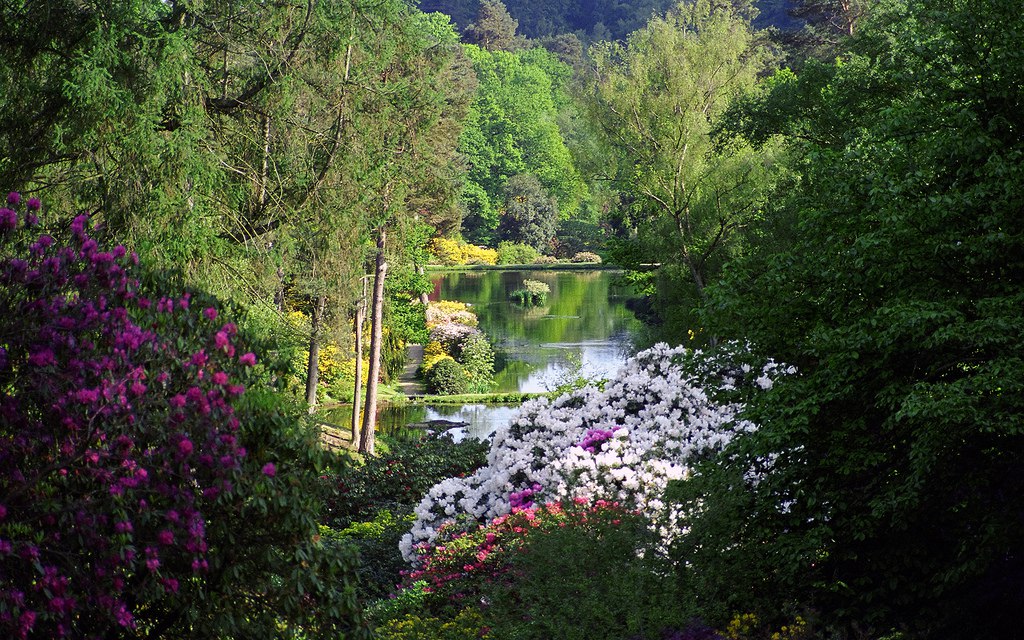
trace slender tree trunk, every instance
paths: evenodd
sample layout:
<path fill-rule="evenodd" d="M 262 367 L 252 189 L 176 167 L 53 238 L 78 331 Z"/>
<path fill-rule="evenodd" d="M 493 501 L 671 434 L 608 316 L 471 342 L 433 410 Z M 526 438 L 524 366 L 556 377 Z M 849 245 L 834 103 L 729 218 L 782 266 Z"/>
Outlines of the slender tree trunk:
<path fill-rule="evenodd" d="M 351 425 L 351 440 L 353 444 L 358 442 L 360 419 L 360 415 L 363 339 L 362 328 L 365 321 L 367 279 L 364 275 L 361 279 L 362 287 L 361 297 L 356 307 L 354 322 L 355 348 L 355 376 L 353 396 L 353 403 Z"/>
<path fill-rule="evenodd" d="M 425 292 L 420 294 L 419 299 L 421 304 L 425 306 L 429 303 L 429 294 Z M 420 276 L 425 274 L 425 268 L 421 265 L 417 267 L 417 272 Z"/>
<path fill-rule="evenodd" d="M 263 120 L 263 142 L 262 159 L 259 180 L 257 187 L 256 199 L 259 213 L 261 214 L 267 202 L 268 195 L 270 145 L 271 119 L 269 115 L 264 115 Z"/>
<path fill-rule="evenodd" d="M 310 340 L 309 345 L 309 355 L 307 369 L 306 398 L 311 414 L 316 405 L 316 394 L 318 382 L 318 360 L 320 347 L 321 329 L 326 302 L 326 295 L 318 295 L 315 300 L 312 311 Z"/>
<path fill-rule="evenodd" d="M 376 267 L 372 305 L 371 337 L 370 346 L 370 364 L 368 374 L 366 398 L 363 417 L 361 438 L 359 448 L 359 453 L 370 454 L 374 452 L 377 392 L 381 355 L 384 284 L 388 265 L 385 259 L 386 231 L 381 230 L 377 242 L 378 253 L 376 260 Z"/>

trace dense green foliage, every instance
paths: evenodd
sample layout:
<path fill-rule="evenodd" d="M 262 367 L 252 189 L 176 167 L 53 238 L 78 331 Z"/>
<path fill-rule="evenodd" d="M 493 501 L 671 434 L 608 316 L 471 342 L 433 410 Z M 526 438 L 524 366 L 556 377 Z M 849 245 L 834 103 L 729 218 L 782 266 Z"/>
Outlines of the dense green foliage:
<path fill-rule="evenodd" d="M 278 310 L 301 309 L 311 316 L 311 335 L 296 337 L 298 341 L 324 343 L 329 328 L 345 325 L 376 235 L 387 228 L 395 239 L 386 249 L 394 263 L 415 262 L 414 250 L 427 241 L 422 224 L 449 230 L 458 216 L 455 148 L 471 92 L 470 77 L 460 71 L 461 51 L 453 28 L 437 16 L 426 16 L 398 0 L 364 6 L 358 3 L 289 1 L 269 4 L 244 0 L 207 4 L 145 0 L 3 4 L 0 17 L 5 37 L 0 42 L 0 142 L 7 151 L 0 160 L 0 182 L 41 196 L 61 211 L 89 211 L 104 224 L 102 234 L 135 250 L 154 268 L 179 268 L 190 283 L 243 304 Z M 274 322 L 273 314 L 261 313 L 264 322 Z"/>
<path fill-rule="evenodd" d="M 708 591 L 725 603 L 739 603 L 748 588 L 763 612 L 779 606 L 779 599 L 816 608 L 834 628 L 905 628 L 926 638 L 1009 637 L 1015 633 L 1012 611 L 1019 610 L 1022 559 L 1020 479 L 1022 434 L 1024 256 L 1020 213 L 1024 198 L 1024 159 L 1020 38 L 1024 25 L 1016 3 L 1000 0 L 969 2 L 890 2 L 862 32 L 844 59 L 771 81 L 737 113 L 742 132 L 756 142 L 778 133 L 789 137 L 801 186 L 784 196 L 779 219 L 759 230 L 772 236 L 732 266 L 726 282 L 715 289 L 705 319 L 716 332 L 749 338 L 758 349 L 799 366 L 801 374 L 784 380 L 751 412 L 763 430 L 736 452 L 730 469 L 709 469 L 706 474 L 716 494 L 712 525 L 702 538 Z M 726 485 L 736 491 L 748 466 L 764 470 L 761 481 L 728 500 L 719 500 Z"/>
<path fill-rule="evenodd" d="M 528 245 L 532 247 L 540 253 L 549 253 L 556 228 L 559 214 L 556 200 L 548 195 L 537 178 L 531 175 L 517 175 L 510 177 L 505 186 L 505 199 L 504 208 L 499 222 L 498 235 L 502 241 Z"/>
<path fill-rule="evenodd" d="M 587 195 L 587 189 L 576 168 L 558 123 L 558 114 L 566 105 L 565 85 L 570 73 L 569 68 L 543 49 L 532 49 L 519 52 L 491 51 L 474 46 L 466 46 L 465 51 L 472 61 L 479 84 L 476 97 L 469 110 L 459 147 L 468 164 L 468 179 L 463 190 L 463 201 L 467 211 L 463 221 L 463 233 L 473 242 L 494 244 L 497 240 L 499 217 L 505 207 L 510 179 L 520 174 L 528 174 L 552 195 L 563 215 L 569 217 L 578 212 Z"/>
<path fill-rule="evenodd" d="M 426 374 L 425 379 L 429 393 L 440 395 L 456 395 L 466 393 L 469 389 L 466 369 L 452 357 L 443 357 L 433 365 Z"/>
<path fill-rule="evenodd" d="M 671 293 L 665 307 L 703 298 L 706 285 L 716 277 L 724 260 L 737 249 L 740 236 L 737 232 L 761 215 L 770 179 L 771 147 L 756 151 L 747 144 L 714 145 L 711 123 L 734 98 L 750 88 L 768 60 L 766 51 L 755 41 L 750 25 L 729 8 L 701 0 L 690 5 L 682 4 L 665 16 L 653 18 L 647 27 L 632 34 L 625 44 L 611 43 L 592 49 L 597 75 L 590 94 L 591 112 L 601 124 L 604 135 L 619 154 L 618 174 L 621 188 L 634 204 L 628 220 L 639 232 L 633 241 L 643 262 L 661 262 L 660 273 Z M 626 261 L 627 253 L 619 251 L 615 260 L 637 269 L 639 265 Z"/>
<path fill-rule="evenodd" d="M 485 462 L 486 444 L 470 439 L 455 444 L 448 435 L 424 435 L 409 441 L 385 438 L 378 455 L 368 457 L 361 466 L 337 465 L 327 474 L 321 477 L 322 489 L 326 504 L 324 515 L 325 534 L 328 538 L 356 545 L 361 557 L 359 594 L 368 601 L 387 597 L 394 590 L 407 566 L 398 551 L 398 540 L 408 529 L 409 516 L 424 493 L 435 483 L 445 478 L 470 473 Z"/>
<path fill-rule="evenodd" d="M 697 344 L 733 339 L 749 344 L 751 360 L 773 358 L 797 368 L 743 410 L 759 428 L 673 486 L 669 499 L 689 518 L 684 535 L 660 539 L 633 514 L 602 512 L 587 520 L 516 531 L 495 575 L 470 571 L 495 530 L 478 529 L 433 552 L 446 592 L 410 581 L 399 598 L 371 606 L 387 637 L 501 637 L 717 637 L 694 616 L 733 638 L 766 636 L 802 615 L 822 638 L 874 638 L 901 632 L 912 638 L 1012 637 L 1024 596 L 1024 503 L 1017 485 L 1024 468 L 1024 228 L 1024 19 L 1016 0 L 591 1 L 479 0 L 420 4 L 452 15 L 464 42 L 444 15 L 423 13 L 404 0 L 338 1 L 14 0 L 0 6 L 0 183 L 43 198 L 71 224 L 71 212 L 89 211 L 97 238 L 138 252 L 149 280 L 139 291 L 202 290 L 239 306 L 240 336 L 285 361 L 305 352 L 333 384 L 352 357 L 350 320 L 373 254 L 389 266 L 380 379 L 388 381 L 403 368 L 407 341 L 433 342 L 423 366 L 433 393 L 485 391 L 494 385 L 495 348 L 450 305 L 445 329 L 430 324 L 424 264 L 608 259 L 626 268 L 660 337 Z M 250 389 L 232 405 L 246 454 L 220 495 L 203 495 L 209 479 L 186 470 L 181 483 L 203 508 L 208 570 L 170 586 L 141 570 L 155 527 L 146 514 L 113 538 L 133 576 L 117 592 L 133 591 L 137 635 L 206 637 L 364 634 L 357 598 L 383 599 L 399 579 L 398 539 L 416 502 L 434 483 L 479 467 L 485 448 L 440 438 L 389 444 L 390 452 L 330 471 L 317 493 L 310 488 L 326 460 L 310 428 L 278 387 L 296 375 L 261 358 L 259 372 L 243 371 Z M 33 606 L 65 586 L 31 561 L 31 544 L 56 564 L 48 534 L 74 517 L 25 515 L 85 494 L 85 470 L 57 478 L 51 430 L 63 426 L 49 417 L 68 378 L 39 345 L 76 335 L 75 318 L 51 330 L 17 286 L 60 266 L 10 264 L 1 296 L 22 311 L 4 316 L 0 345 L 4 442 L 17 444 L 0 464 L 34 464 L 36 501 L 0 503 L 0 571 L 27 584 Z M 491 288 L 545 307 L 489 320 L 507 336 L 527 329 L 562 343 L 589 317 L 584 301 L 609 292 L 593 278 L 569 284 L 542 273 L 554 296 L 497 279 L 465 280 L 482 301 Z M 139 307 L 131 317 L 164 334 L 168 348 L 199 350 L 207 322 L 191 311 L 169 319 Z M 46 289 L 55 307 L 100 301 L 85 278 Z M 0 596 L 0 625 L 16 634 L 28 623 L 16 593 Z M 101 533 L 123 515 L 113 496 L 88 494 Z M 96 426 L 115 438 L 143 428 L 107 410 Z M 117 620 L 109 608 L 73 618 L 82 629 Z M 765 34 L 756 26 L 782 22 L 790 9 L 801 30 Z M 92 326 L 80 352 L 106 349 L 104 329 Z M 61 599 L 37 628 L 56 631 Z M 352 544 L 362 553 L 361 586 L 353 579 Z M 25 220 L 4 207 L 0 233 Z M 163 570 L 189 568 L 168 551 Z M 149 458 L 175 454 L 154 439 Z M 91 555 L 84 537 L 65 548 Z M 297 310 L 307 319 L 291 326 L 282 318 Z M 777 637 L 805 634 L 802 622 Z M 196 292 L 190 304 L 215 305 Z"/>
<path fill-rule="evenodd" d="M 499 242 L 498 249 L 498 265 L 532 264 L 542 255 L 536 249 L 529 245 L 525 244 L 509 242 Z"/>

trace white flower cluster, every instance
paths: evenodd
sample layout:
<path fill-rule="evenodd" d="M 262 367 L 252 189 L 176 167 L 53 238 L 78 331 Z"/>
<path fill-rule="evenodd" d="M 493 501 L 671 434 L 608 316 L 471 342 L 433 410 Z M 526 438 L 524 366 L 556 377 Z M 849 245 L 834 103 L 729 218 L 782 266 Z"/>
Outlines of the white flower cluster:
<path fill-rule="evenodd" d="M 669 481 L 686 477 L 689 463 L 699 455 L 722 449 L 736 434 L 754 430 L 754 425 L 737 417 L 741 406 L 734 391 L 738 388 L 766 387 L 765 382 L 782 373 L 773 362 L 758 371 L 747 365 L 737 366 L 724 357 L 709 357 L 701 352 L 660 344 L 631 358 L 602 391 L 591 386 L 550 401 L 545 398 L 528 401 L 509 425 L 495 434 L 486 465 L 468 477 L 447 479 L 432 487 L 418 506 L 414 526 L 401 542 L 402 555 L 411 562 L 415 559 L 414 545 L 432 542 L 441 526 L 459 516 L 484 523 L 511 511 L 510 497 L 526 489 L 532 490 L 532 499 L 540 503 L 581 498 L 615 501 L 644 513 L 656 527 L 670 515 L 662 497 Z M 587 447 L 596 430 L 613 432 L 597 446 Z"/>

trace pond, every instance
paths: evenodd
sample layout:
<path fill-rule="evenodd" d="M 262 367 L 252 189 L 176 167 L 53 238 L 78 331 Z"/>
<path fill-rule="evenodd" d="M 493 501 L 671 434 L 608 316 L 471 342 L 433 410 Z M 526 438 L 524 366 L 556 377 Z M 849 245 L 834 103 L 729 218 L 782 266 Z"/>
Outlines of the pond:
<path fill-rule="evenodd" d="M 606 378 L 614 375 L 631 351 L 632 339 L 641 324 L 624 305 L 631 293 L 628 287 L 619 283 L 620 272 L 607 270 L 567 271 L 492 271 L 438 273 L 434 279 L 435 289 L 430 299 L 455 300 L 467 303 L 479 318 L 480 327 L 497 347 L 499 354 L 496 364 L 496 391 L 544 392 L 552 390 L 568 375 L 574 373 L 575 363 L 581 366 L 580 374 L 589 378 Z M 522 286 L 524 279 L 538 280 L 548 285 L 551 290 L 544 305 L 539 307 L 524 307 L 510 302 L 508 294 Z"/>
<path fill-rule="evenodd" d="M 467 303 L 478 316 L 480 327 L 497 347 L 495 392 L 545 392 L 553 390 L 565 379 L 579 374 L 591 379 L 612 377 L 632 352 L 632 341 L 641 325 L 624 305 L 631 290 L 618 282 L 620 272 L 608 270 L 558 271 L 509 271 L 489 270 L 436 274 L 431 300 L 455 300 Z M 519 407 L 481 404 L 457 405 L 418 405 L 384 406 L 379 413 L 379 430 L 386 433 L 400 433 L 408 424 L 438 421 L 461 422 L 469 425 L 458 434 L 482 438 L 509 422 Z M 509 302 L 508 295 L 527 278 L 544 282 L 551 288 L 546 302 L 542 307 L 526 308 Z M 348 425 L 350 406 L 323 413 L 323 420 L 338 425 Z"/>

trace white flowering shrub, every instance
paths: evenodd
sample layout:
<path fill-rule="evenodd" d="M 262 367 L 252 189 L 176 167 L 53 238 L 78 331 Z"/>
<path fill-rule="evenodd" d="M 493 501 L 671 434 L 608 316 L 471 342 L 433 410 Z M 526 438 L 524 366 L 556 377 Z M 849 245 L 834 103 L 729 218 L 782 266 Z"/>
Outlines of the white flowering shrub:
<path fill-rule="evenodd" d="M 545 398 L 528 401 L 509 425 L 495 433 L 486 465 L 468 477 L 446 479 L 430 489 L 417 508 L 414 526 L 400 546 L 406 559 L 414 562 L 418 549 L 432 542 L 441 526 L 458 520 L 468 526 L 485 523 L 516 508 L 577 498 L 614 501 L 643 513 L 657 530 L 668 533 L 669 514 L 662 495 L 670 480 L 685 478 L 693 461 L 721 450 L 735 435 L 754 430 L 754 425 L 738 417 L 744 400 L 752 392 L 770 387 L 773 379 L 783 372 L 774 362 L 758 368 L 741 362 L 750 359 L 740 347 L 723 350 L 716 355 L 660 344 L 629 359 L 615 379 L 607 382 L 603 391 L 590 386 L 550 401 Z"/>

